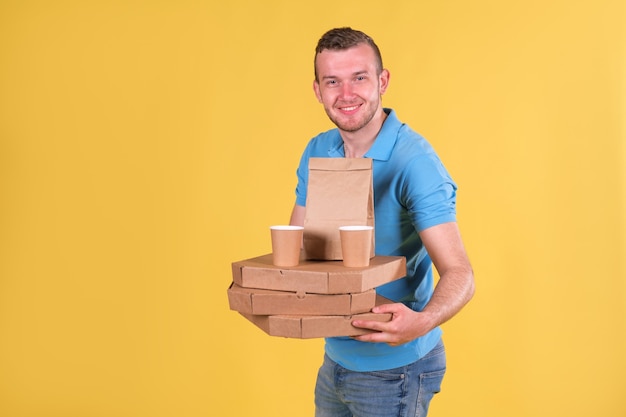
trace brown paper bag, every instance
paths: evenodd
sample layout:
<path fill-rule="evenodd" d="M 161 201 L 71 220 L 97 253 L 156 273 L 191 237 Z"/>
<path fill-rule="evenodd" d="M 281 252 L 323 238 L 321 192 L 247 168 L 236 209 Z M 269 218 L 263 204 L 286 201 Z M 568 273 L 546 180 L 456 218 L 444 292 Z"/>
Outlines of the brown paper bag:
<path fill-rule="evenodd" d="M 338 227 L 348 225 L 365 225 L 374 226 L 373 183 L 372 160 L 367 158 L 309 158 L 309 174 L 303 237 L 305 257 L 311 260 L 342 260 L 340 235 Z M 371 254 L 372 258 L 375 252 L 373 232 Z"/>

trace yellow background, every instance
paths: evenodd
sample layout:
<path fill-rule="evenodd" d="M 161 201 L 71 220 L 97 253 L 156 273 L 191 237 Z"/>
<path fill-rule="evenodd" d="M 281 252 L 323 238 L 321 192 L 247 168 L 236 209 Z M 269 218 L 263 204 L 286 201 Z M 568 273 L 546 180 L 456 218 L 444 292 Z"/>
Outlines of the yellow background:
<path fill-rule="evenodd" d="M 295 170 L 303 147 L 312 135 L 331 126 L 311 90 L 313 49 L 321 33 L 334 26 L 349 25 L 373 35 L 393 76 L 383 104 L 396 109 L 400 118 L 430 139 L 459 185 L 459 222 L 476 272 L 477 294 L 469 306 L 444 328 L 450 369 L 431 409 L 431 416 L 586 416 L 621 417 L 626 415 L 626 117 L 626 8 L 622 0 L 492 1 L 261 1 L 4 1 L 0 2 L 0 415 L 10 417 L 312 416 L 314 378 L 322 356 L 322 340 L 295 340 L 269 337 L 228 308 L 226 291 L 231 279 L 231 262 L 270 252 L 268 225 L 287 221 L 294 200 Z"/>

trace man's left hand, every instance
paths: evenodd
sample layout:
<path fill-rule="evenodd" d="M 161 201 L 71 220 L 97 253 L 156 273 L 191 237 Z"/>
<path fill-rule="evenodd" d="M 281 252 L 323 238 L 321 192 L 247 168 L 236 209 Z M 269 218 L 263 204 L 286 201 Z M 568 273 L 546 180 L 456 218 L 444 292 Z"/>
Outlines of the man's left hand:
<path fill-rule="evenodd" d="M 353 339 L 365 342 L 387 343 L 391 346 L 399 346 L 425 334 L 433 328 L 432 321 L 429 314 L 417 312 L 400 303 L 394 303 L 380 305 L 373 308 L 371 312 L 378 313 L 392 313 L 392 319 L 386 322 L 359 320 L 353 320 L 352 325 L 356 327 L 374 330 L 375 332 L 353 337 Z"/>

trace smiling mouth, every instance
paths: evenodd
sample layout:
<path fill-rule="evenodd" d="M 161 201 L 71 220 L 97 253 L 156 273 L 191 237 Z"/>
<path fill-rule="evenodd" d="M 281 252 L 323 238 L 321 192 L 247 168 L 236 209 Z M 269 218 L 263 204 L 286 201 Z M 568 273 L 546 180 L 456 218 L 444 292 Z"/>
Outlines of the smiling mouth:
<path fill-rule="evenodd" d="M 353 105 L 355 106 L 339 107 L 339 111 L 340 110 L 344 112 L 351 112 L 356 110 L 361 106 L 359 105 Z"/>

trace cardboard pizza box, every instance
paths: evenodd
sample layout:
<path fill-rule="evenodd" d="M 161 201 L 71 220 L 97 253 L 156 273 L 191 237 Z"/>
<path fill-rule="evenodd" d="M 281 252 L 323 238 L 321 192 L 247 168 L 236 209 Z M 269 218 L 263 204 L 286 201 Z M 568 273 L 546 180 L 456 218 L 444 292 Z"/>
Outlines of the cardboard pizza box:
<path fill-rule="evenodd" d="M 343 266 L 342 261 L 311 261 L 302 259 L 299 265 L 287 268 L 274 266 L 272 262 L 272 254 L 262 256 L 232 263 L 233 282 L 241 287 L 322 294 L 340 294 L 364 292 L 389 282 L 402 278 L 406 275 L 406 258 L 398 256 L 376 256 L 371 259 L 368 267 L 351 268 Z"/>
<path fill-rule="evenodd" d="M 359 293 L 337 294 L 313 294 L 301 292 L 293 292 L 244 288 L 233 283 L 227 291 L 230 309 L 243 313 L 261 315 L 290 314 L 315 315 L 348 315 L 370 311 L 374 307 L 376 300 L 376 293 L 374 289 Z"/>
<path fill-rule="evenodd" d="M 385 322 L 391 320 L 392 316 L 390 313 L 377 314 L 370 312 L 350 315 L 328 315 L 320 316 L 298 315 L 255 315 L 244 313 L 239 313 L 244 317 L 266 333 L 271 336 L 302 339 L 345 336 L 355 336 L 373 332 L 367 329 L 356 328 L 351 324 L 353 320 L 357 319 L 381 321 Z M 377 298 L 377 304 L 390 303 L 391 301 L 379 296 Z"/>

